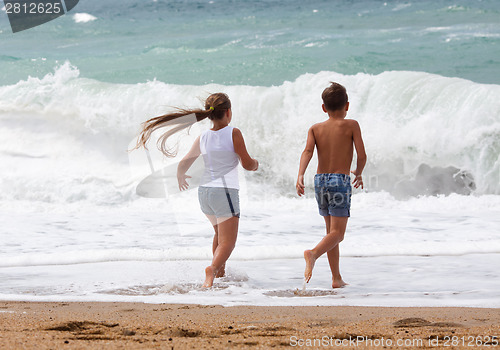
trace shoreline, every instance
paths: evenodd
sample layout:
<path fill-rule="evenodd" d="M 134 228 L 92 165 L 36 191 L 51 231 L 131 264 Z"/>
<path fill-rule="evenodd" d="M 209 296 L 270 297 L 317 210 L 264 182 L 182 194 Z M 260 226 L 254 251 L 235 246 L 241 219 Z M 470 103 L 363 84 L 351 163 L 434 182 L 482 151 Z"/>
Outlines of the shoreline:
<path fill-rule="evenodd" d="M 163 348 L 186 349 L 191 348 L 218 349 L 222 347 L 259 349 L 300 347 L 311 348 L 408 348 L 457 348 L 467 348 L 484 346 L 500 348 L 500 308 L 436 307 L 371 307 L 349 306 L 232 306 L 184 304 L 153 304 L 122 302 L 42 302 L 0 301 L 0 349 L 35 348 L 44 348 L 92 349 L 104 346 L 108 349 L 139 348 Z"/>

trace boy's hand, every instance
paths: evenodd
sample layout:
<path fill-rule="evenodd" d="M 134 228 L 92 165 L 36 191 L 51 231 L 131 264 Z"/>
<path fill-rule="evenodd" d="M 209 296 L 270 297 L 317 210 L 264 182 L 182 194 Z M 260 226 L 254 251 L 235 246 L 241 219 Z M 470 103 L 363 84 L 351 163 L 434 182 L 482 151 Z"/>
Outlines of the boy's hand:
<path fill-rule="evenodd" d="M 359 188 L 361 186 L 362 189 L 364 189 L 364 186 L 361 174 L 358 175 L 356 171 L 351 171 L 351 173 L 355 175 L 355 179 L 353 180 L 353 184 L 355 188 Z"/>
<path fill-rule="evenodd" d="M 296 186 L 296 190 L 298 195 L 301 196 L 305 194 L 304 177 L 304 175 L 299 175 L 297 181 Z"/>
<path fill-rule="evenodd" d="M 192 177 L 185 174 L 178 174 L 177 176 L 179 188 L 180 192 L 181 191 L 187 190 L 189 187 L 189 185 L 186 180 L 187 178 L 191 178 Z"/>

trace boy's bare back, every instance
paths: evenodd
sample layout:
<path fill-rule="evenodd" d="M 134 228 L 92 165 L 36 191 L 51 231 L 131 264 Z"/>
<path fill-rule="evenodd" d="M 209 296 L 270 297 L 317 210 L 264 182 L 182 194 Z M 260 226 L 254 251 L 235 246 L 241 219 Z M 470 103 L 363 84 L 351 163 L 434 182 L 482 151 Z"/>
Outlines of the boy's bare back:
<path fill-rule="evenodd" d="M 310 130 L 318 153 L 318 164 L 317 173 L 336 173 L 349 175 L 353 154 L 353 145 L 356 141 L 354 139 L 359 137 L 360 142 L 361 135 L 359 126 L 356 121 L 330 117 L 327 121 L 313 125 Z"/>
<path fill-rule="evenodd" d="M 359 125 L 355 120 L 345 119 L 349 108 L 349 104 L 345 90 L 340 84 L 332 83 L 331 87 L 325 89 L 322 96 L 325 103 L 322 106 L 324 112 L 328 114 L 328 119 L 324 122 L 315 124 L 309 129 L 305 148 L 300 159 L 299 172 L 296 188 L 299 195 L 304 195 L 304 174 L 316 147 L 318 154 L 318 163 L 317 174 L 341 174 L 350 175 L 350 168 L 353 156 L 353 149 L 356 148 L 357 158 L 357 168 L 352 172 L 355 176 L 353 183 L 356 188 L 363 185 L 361 174 L 366 162 L 366 155 Z"/>

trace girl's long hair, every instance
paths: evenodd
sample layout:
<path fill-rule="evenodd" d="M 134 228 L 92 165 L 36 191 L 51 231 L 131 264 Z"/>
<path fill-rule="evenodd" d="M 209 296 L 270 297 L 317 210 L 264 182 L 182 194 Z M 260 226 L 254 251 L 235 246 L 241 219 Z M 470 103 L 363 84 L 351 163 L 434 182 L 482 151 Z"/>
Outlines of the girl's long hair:
<path fill-rule="evenodd" d="M 175 126 L 160 136 L 157 142 L 158 149 L 167 157 L 174 157 L 177 152 L 168 148 L 166 143 L 168 138 L 178 132 L 191 126 L 195 123 L 205 119 L 216 120 L 223 118 L 227 110 L 231 109 L 231 103 L 228 96 L 223 93 L 213 93 L 205 100 L 205 109 L 185 109 L 177 108 L 176 112 L 167 114 L 152 118 L 142 124 L 142 130 L 139 135 L 135 149 L 142 147 L 147 148 L 147 143 L 155 131 L 163 127 L 170 126 Z M 195 118 L 187 117 L 194 114 Z"/>

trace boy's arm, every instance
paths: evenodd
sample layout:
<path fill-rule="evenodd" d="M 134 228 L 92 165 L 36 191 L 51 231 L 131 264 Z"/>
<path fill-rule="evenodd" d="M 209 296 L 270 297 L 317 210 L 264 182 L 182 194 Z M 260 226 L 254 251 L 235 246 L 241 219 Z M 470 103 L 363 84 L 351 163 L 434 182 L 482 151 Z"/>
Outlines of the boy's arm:
<path fill-rule="evenodd" d="M 355 176 L 353 183 L 355 188 L 361 187 L 364 188 L 364 186 L 361 175 L 363 170 L 366 163 L 367 157 L 366 155 L 363 141 L 359 124 L 355 121 L 354 125 L 353 136 L 353 140 L 357 155 L 357 166 L 355 170 L 351 171 Z"/>
<path fill-rule="evenodd" d="M 185 174 L 191 166 L 201 153 L 200 148 L 200 137 L 198 137 L 193 144 L 190 150 L 187 154 L 179 163 L 177 169 L 177 175 L 179 190 L 183 191 L 188 189 L 189 185 L 185 179 L 192 177 Z"/>
<path fill-rule="evenodd" d="M 315 143 L 315 139 L 312 127 L 308 130 L 308 134 L 305 148 L 301 156 L 300 161 L 298 177 L 296 185 L 296 190 L 298 195 L 301 196 L 305 194 L 304 177 L 305 172 L 314 152 Z"/>

